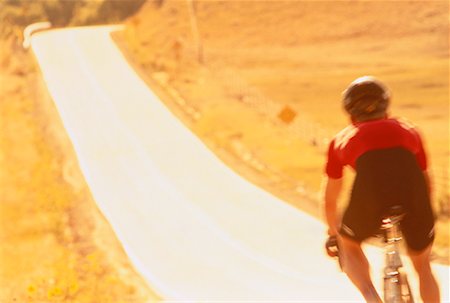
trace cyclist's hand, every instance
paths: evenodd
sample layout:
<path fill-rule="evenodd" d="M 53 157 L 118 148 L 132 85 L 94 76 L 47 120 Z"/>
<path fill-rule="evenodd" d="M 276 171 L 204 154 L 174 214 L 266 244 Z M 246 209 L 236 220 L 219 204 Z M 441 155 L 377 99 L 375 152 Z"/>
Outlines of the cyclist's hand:
<path fill-rule="evenodd" d="M 335 235 L 331 235 L 333 236 L 329 236 L 325 244 L 326 251 L 329 256 L 332 257 L 338 257 L 339 255 L 339 249 L 338 245 L 337 236 Z"/>

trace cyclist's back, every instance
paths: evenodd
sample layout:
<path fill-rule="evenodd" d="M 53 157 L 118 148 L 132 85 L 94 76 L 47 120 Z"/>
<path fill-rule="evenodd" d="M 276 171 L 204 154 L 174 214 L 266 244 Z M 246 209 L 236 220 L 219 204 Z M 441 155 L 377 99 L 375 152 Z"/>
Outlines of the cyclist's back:
<path fill-rule="evenodd" d="M 400 147 L 404 148 L 414 154 L 418 164 L 422 170 L 426 170 L 427 166 L 427 162 L 421 138 L 419 134 L 411 124 L 403 120 L 384 117 L 366 121 L 355 121 L 339 133 L 336 136 L 331 142 L 328 154 L 328 160 L 326 170 L 327 175 L 333 178 L 341 178 L 343 167 L 347 165 L 356 169 L 356 162 L 359 157 L 368 151 Z"/>
<path fill-rule="evenodd" d="M 381 219 L 388 214 L 389 210 L 394 206 L 401 206 L 405 215 L 401 224 L 403 233 L 408 247 L 416 251 L 420 251 L 425 248 L 433 241 L 434 235 L 433 229 L 434 221 L 427 185 L 423 172 L 417 162 L 416 158 L 412 152 L 402 147 L 389 148 L 369 151 L 360 156 L 356 162 L 356 174 L 349 204 L 342 221 L 341 232 L 358 241 L 362 241 L 376 233 L 380 226 Z"/>

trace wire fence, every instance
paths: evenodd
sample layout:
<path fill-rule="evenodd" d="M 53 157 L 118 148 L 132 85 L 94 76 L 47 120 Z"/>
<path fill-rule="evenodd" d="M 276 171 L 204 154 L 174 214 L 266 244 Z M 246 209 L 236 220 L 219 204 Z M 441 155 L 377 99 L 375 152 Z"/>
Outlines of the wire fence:
<path fill-rule="evenodd" d="M 253 86 L 250 85 L 235 73 L 231 70 L 223 69 L 222 67 L 214 66 L 213 70 L 215 74 L 223 84 L 226 92 L 229 92 L 230 95 L 262 115 L 276 122 L 280 122 L 280 113 L 285 109 L 284 105 L 269 98 Z M 296 136 L 308 142 L 322 150 L 326 149 L 330 140 L 333 136 L 333 131 L 316 122 L 306 113 L 301 113 L 297 111 L 293 120 L 289 123 L 284 123 L 287 131 L 295 133 Z"/>

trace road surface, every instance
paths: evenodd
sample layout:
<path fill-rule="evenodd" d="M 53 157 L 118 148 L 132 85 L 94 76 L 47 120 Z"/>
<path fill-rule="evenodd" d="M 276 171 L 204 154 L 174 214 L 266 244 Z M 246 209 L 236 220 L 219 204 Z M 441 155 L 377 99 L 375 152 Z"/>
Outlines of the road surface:
<path fill-rule="evenodd" d="M 361 297 L 333 262 L 325 256 L 323 248 L 325 225 L 246 181 L 226 166 L 164 106 L 130 67 L 109 36 L 114 27 L 91 27 L 41 32 L 32 36 L 32 46 L 50 93 L 55 103 L 76 152 L 83 173 L 96 201 L 117 234 L 131 260 L 153 290 L 167 300 L 181 301 L 326 302 L 361 302 Z M 449 267 L 436 266 L 441 282 L 448 284 Z M 382 259 L 377 249 L 370 249 L 371 259 L 378 267 Z M 448 286 L 443 292 L 448 302 Z"/>

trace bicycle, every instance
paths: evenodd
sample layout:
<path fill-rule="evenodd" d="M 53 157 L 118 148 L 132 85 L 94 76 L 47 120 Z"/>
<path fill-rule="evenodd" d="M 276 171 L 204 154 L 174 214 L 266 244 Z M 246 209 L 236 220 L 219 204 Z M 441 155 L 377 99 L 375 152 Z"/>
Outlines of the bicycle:
<path fill-rule="evenodd" d="M 384 303 L 414 303 L 410 285 L 408 281 L 407 276 L 403 269 L 403 265 L 400 254 L 400 244 L 402 239 L 400 223 L 404 215 L 404 214 L 400 206 L 396 206 L 391 208 L 386 216 L 382 219 L 380 231 L 383 241 L 385 265 L 383 269 L 383 283 Z M 331 236 L 326 243 L 326 248 L 327 254 L 331 257 L 336 257 L 342 270 L 342 265 L 339 256 L 339 249 L 337 240 L 335 236 Z"/>
<path fill-rule="evenodd" d="M 385 255 L 384 280 L 383 282 L 384 288 L 384 299 L 385 303 L 412 303 L 414 302 L 410 286 L 406 274 L 403 269 L 403 265 L 400 254 L 399 245 L 402 239 L 400 223 L 404 215 L 404 214 L 399 206 L 391 208 L 389 215 L 382 219 L 381 229 L 383 232 Z"/>

